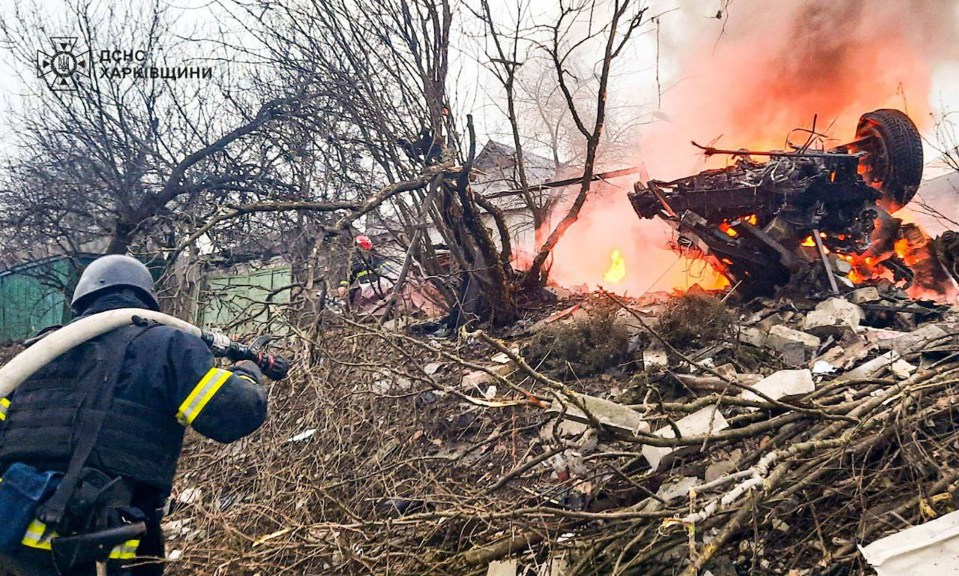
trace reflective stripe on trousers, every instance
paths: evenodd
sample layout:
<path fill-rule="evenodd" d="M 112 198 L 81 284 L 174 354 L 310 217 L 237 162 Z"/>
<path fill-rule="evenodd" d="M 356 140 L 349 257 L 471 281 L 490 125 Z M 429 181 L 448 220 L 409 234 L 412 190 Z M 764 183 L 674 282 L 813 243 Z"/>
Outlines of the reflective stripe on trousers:
<path fill-rule="evenodd" d="M 52 550 L 51 541 L 58 536 L 55 532 L 51 531 L 47 534 L 47 528 L 45 524 L 38 520 L 34 520 L 28 527 L 21 542 L 24 545 L 33 548 L 45 550 Z M 136 558 L 136 551 L 141 541 L 137 539 L 127 541 L 120 545 L 114 547 L 109 554 L 109 559 L 116 560 L 128 560 Z"/>

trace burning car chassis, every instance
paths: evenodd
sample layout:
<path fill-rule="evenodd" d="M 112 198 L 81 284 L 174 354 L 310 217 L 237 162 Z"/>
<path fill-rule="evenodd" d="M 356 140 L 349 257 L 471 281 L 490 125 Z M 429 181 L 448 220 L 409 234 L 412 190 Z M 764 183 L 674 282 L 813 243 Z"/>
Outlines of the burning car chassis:
<path fill-rule="evenodd" d="M 734 165 L 671 181 L 636 182 L 628 199 L 641 218 L 661 217 L 679 233 L 676 248 L 697 253 L 749 295 L 765 294 L 800 277 L 813 278 L 819 287 L 838 293 L 840 284 L 850 285 L 861 278 L 872 276 L 882 267 L 908 286 L 920 281 L 929 287 L 946 280 L 946 271 L 937 264 L 928 238 L 920 229 L 891 216 L 913 197 L 921 179 L 923 163 L 920 135 L 909 117 L 897 110 L 881 109 L 861 116 L 854 141 L 831 149 L 813 150 L 811 145 L 819 138 L 813 127 L 805 144 L 788 151 L 723 150 L 696 145 L 708 155 L 723 154 L 739 157 Z M 769 157 L 767 162 L 754 161 L 755 156 Z"/>

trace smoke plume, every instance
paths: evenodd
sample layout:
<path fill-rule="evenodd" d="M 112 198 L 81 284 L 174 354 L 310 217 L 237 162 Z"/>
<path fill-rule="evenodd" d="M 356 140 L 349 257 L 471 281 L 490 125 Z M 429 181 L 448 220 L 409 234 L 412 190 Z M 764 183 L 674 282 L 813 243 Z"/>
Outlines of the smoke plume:
<path fill-rule="evenodd" d="M 635 161 L 653 178 L 667 180 L 689 175 L 708 167 L 720 167 L 729 160 L 717 156 L 708 162 L 690 144 L 691 140 L 727 148 L 784 149 L 791 129 L 811 127 L 814 115 L 818 115 L 816 130 L 828 135 L 827 147 L 853 140 L 859 115 L 878 108 L 897 108 L 907 112 L 922 131 L 931 127 L 930 106 L 933 71 L 942 63 L 957 60 L 957 3 L 952 0 L 901 0 L 893 1 L 827 0 L 776 2 L 765 0 L 732 0 L 719 14 L 701 1 L 682 2 L 680 10 L 663 15 L 660 20 L 661 108 L 652 112 L 653 123 L 645 127 Z M 553 279 L 562 284 L 602 285 L 612 250 L 619 249 L 626 260 L 627 275 L 621 286 L 607 287 L 635 294 L 650 289 L 686 288 L 695 281 L 712 288 L 723 284 L 710 270 L 702 271 L 703 262 L 680 259 L 667 248 L 673 232 L 661 222 L 640 221 L 627 203 L 625 182 L 620 189 L 594 194 L 554 254 Z M 790 141 L 802 144 L 808 135 L 794 132 Z"/>

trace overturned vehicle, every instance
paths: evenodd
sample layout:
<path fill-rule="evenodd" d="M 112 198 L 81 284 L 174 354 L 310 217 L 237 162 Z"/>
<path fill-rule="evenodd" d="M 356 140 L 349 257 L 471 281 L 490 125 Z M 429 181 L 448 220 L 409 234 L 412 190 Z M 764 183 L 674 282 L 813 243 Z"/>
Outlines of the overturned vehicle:
<path fill-rule="evenodd" d="M 700 256 L 728 278 L 745 295 L 769 294 L 778 286 L 796 282 L 812 282 L 813 288 L 835 292 L 871 277 L 888 276 L 905 287 L 914 286 L 932 290 L 949 289 L 956 283 L 937 254 L 936 244 L 914 224 L 904 224 L 892 215 L 914 197 L 922 176 L 923 158 L 920 134 L 907 115 L 898 110 L 882 109 L 862 115 L 853 141 L 830 149 L 814 146 L 824 138 L 811 129 L 804 144 L 787 151 L 724 150 L 696 145 L 707 155 L 724 154 L 737 158 L 734 165 L 667 182 L 655 180 L 636 183 L 628 198 L 640 218 L 661 217 L 678 232 L 676 248 Z M 763 163 L 753 157 L 766 157 Z"/>

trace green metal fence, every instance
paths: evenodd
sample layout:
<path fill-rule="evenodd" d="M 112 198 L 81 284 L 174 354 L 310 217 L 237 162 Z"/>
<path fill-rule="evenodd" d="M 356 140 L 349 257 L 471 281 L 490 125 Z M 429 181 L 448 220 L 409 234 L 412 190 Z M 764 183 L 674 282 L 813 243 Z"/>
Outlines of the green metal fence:
<path fill-rule="evenodd" d="M 57 257 L 28 263 L 0 272 L 0 342 L 26 338 L 35 334 L 41 329 L 53 325 L 61 324 L 70 319 L 69 295 L 77 279 L 76 265 L 83 266 L 93 258 L 84 257 L 74 261 L 65 257 Z"/>
<path fill-rule="evenodd" d="M 200 297 L 195 320 L 201 327 L 218 329 L 233 335 L 262 333 L 265 329 L 277 334 L 285 333 L 286 320 L 281 310 L 290 299 L 291 269 L 288 265 L 230 275 L 217 275 L 206 278 L 200 290 Z M 69 305 L 69 298 L 78 276 L 75 266 L 83 267 L 96 257 L 85 256 L 77 259 L 58 257 L 25 264 L 0 272 L 0 342 L 23 339 L 35 334 L 42 328 L 67 322 L 72 316 Z"/>
<path fill-rule="evenodd" d="M 261 333 L 266 330 L 276 334 L 285 333 L 286 319 L 280 305 L 288 303 L 290 297 L 291 269 L 288 265 L 269 268 L 231 275 L 210 276 L 201 289 L 197 317 L 198 326 L 225 331 L 229 334 Z"/>

